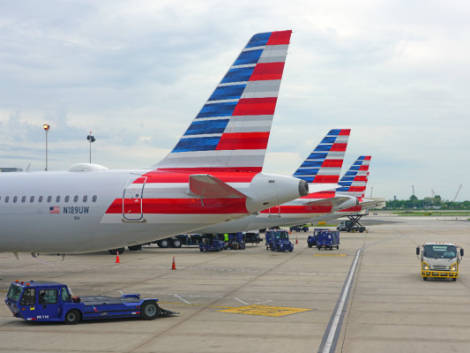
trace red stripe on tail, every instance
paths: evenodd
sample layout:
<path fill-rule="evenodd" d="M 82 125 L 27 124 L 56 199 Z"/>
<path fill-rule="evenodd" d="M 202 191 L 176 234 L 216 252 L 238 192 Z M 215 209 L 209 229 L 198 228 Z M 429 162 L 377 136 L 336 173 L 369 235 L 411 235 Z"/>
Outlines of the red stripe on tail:
<path fill-rule="evenodd" d="M 266 45 L 285 45 L 289 44 L 292 31 L 291 30 L 288 30 L 284 31 L 280 31 L 272 32 Z"/>
<path fill-rule="evenodd" d="M 258 149 L 266 149 L 268 142 L 269 136 L 269 132 L 249 132 L 247 133 L 224 133 L 221 138 L 217 146 L 216 150 L 235 150 Z"/>
<path fill-rule="evenodd" d="M 284 67 L 284 62 L 275 62 L 273 63 L 260 63 L 256 65 L 252 74 L 249 81 L 266 80 L 281 80 Z"/>

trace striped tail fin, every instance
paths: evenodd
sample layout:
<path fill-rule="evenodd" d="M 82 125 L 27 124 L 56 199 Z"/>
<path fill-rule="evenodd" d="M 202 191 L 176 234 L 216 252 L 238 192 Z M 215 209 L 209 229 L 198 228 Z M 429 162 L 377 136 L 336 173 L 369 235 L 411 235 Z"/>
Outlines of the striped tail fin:
<path fill-rule="evenodd" d="M 334 129 L 329 131 L 320 143 L 301 165 L 293 175 L 298 178 L 306 181 L 309 183 L 338 183 L 346 149 L 350 133 L 350 129 Z"/>
<path fill-rule="evenodd" d="M 359 156 L 350 168 L 343 176 L 339 182 L 340 187 L 336 189 L 336 192 L 344 195 L 348 195 L 356 197 L 360 199 L 364 197 L 368 179 L 369 173 L 369 165 L 371 160 L 371 156 Z"/>
<path fill-rule="evenodd" d="M 159 170 L 174 169 L 217 171 L 233 171 L 260 172 L 262 169 L 276 105 L 288 47 L 292 30 L 255 34 L 249 41 L 174 148 L 157 166 Z"/>

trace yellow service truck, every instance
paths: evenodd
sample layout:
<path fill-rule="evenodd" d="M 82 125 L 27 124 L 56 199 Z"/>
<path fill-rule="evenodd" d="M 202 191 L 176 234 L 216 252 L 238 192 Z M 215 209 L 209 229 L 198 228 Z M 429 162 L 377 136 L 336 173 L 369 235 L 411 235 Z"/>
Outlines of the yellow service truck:
<path fill-rule="evenodd" d="M 421 246 L 416 248 L 416 255 L 420 257 L 421 267 L 421 275 L 424 281 L 430 278 L 438 278 L 451 279 L 455 282 L 459 275 L 459 265 L 464 254 L 464 249 L 459 247 L 452 243 L 444 243 L 439 242 L 435 243 L 426 243 Z"/>

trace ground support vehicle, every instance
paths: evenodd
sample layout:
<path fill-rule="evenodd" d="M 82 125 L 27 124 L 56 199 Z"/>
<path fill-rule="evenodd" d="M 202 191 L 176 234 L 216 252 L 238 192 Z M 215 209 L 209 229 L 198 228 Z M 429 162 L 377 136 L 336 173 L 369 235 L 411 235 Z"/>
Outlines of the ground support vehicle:
<path fill-rule="evenodd" d="M 245 242 L 246 243 L 258 244 L 263 241 L 258 232 L 247 232 L 244 234 Z"/>
<path fill-rule="evenodd" d="M 317 245 L 316 239 L 320 231 L 329 231 L 329 229 L 325 228 L 315 228 L 313 234 L 308 236 L 307 241 L 308 247 L 310 248 Z"/>
<path fill-rule="evenodd" d="M 266 250 L 282 252 L 288 251 L 291 252 L 293 251 L 294 247 L 293 243 L 289 241 L 289 235 L 287 231 L 281 230 L 268 230 L 265 235 L 266 245 Z"/>
<path fill-rule="evenodd" d="M 221 251 L 225 249 L 225 242 L 217 238 L 217 236 L 208 236 L 203 238 L 201 243 L 199 244 L 199 248 L 201 252 L 214 252 Z"/>
<path fill-rule="evenodd" d="M 307 232 L 309 231 L 309 227 L 306 225 L 298 225 L 294 226 L 291 226 L 290 229 L 291 233 L 292 231 L 299 232 L 304 231 L 302 232 Z"/>
<path fill-rule="evenodd" d="M 452 243 L 445 243 L 438 242 L 434 243 L 426 243 L 421 246 L 416 248 L 416 254 L 420 259 L 421 271 L 421 275 L 424 281 L 430 278 L 452 279 L 451 280 L 456 281 L 459 276 L 459 265 L 464 254 L 464 249 L 459 247 Z"/>
<path fill-rule="evenodd" d="M 183 246 L 194 247 L 198 247 L 202 240 L 207 235 L 195 234 L 182 234 L 159 240 L 155 242 L 159 247 L 164 248 L 180 248 Z"/>
<path fill-rule="evenodd" d="M 358 216 L 348 216 L 349 220 L 341 221 L 337 227 L 338 232 L 339 231 L 354 232 L 358 232 L 362 233 L 362 232 L 366 231 L 366 227 L 359 223 L 359 221 L 362 216 L 362 215 Z"/>
<path fill-rule="evenodd" d="M 244 234 L 240 232 L 236 233 L 229 233 L 229 239 L 225 246 L 226 249 L 237 250 L 244 250 L 246 247 L 244 238 Z"/>
<path fill-rule="evenodd" d="M 314 233 L 315 245 L 319 250 L 323 248 L 326 249 L 330 249 L 330 250 L 334 248 L 339 249 L 340 239 L 340 232 L 338 231 L 334 231 L 327 229 L 318 229 L 318 231 Z"/>
<path fill-rule="evenodd" d="M 83 320 L 130 318 L 153 319 L 159 317 L 177 314 L 161 308 L 158 304 L 158 298 L 147 298 L 141 299 L 139 294 L 124 294 L 120 297 L 95 296 L 73 297 L 67 285 L 53 282 L 39 282 L 35 281 L 23 282 L 15 281 L 10 285 L 5 302 L 14 316 L 28 321 L 53 322 L 64 322 L 68 324 L 75 324 Z"/>

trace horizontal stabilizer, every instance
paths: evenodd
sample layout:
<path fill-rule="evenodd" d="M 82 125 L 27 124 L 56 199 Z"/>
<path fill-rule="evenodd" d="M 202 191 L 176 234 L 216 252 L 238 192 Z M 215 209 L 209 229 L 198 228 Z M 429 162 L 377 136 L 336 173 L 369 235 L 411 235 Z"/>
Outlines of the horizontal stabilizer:
<path fill-rule="evenodd" d="M 332 208 L 332 210 L 338 210 L 348 208 L 355 206 L 356 206 L 357 202 L 357 199 L 346 196 L 336 196 L 336 197 L 325 199 L 323 199 L 313 200 L 304 205 L 306 206 L 327 206 Z"/>
<path fill-rule="evenodd" d="M 371 199 L 363 199 L 360 203 L 363 209 L 378 208 L 378 209 L 386 207 L 385 206 L 385 199 L 383 198 L 375 198 Z"/>
<path fill-rule="evenodd" d="M 191 194 L 196 195 L 203 198 L 247 198 L 247 196 L 232 187 L 226 183 L 215 177 L 207 174 L 196 174 L 194 175 L 190 175 L 189 180 L 189 187 Z"/>

